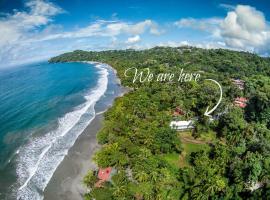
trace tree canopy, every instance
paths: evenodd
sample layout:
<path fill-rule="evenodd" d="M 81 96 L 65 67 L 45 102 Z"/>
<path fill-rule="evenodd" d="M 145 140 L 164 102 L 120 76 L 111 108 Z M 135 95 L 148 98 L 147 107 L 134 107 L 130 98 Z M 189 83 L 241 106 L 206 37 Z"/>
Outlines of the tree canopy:
<path fill-rule="evenodd" d="M 270 199 L 270 193 L 270 100 L 270 59 L 261 57 L 247 52 L 239 52 L 221 49 L 209 50 L 191 47 L 156 47 L 151 49 L 138 51 L 134 50 L 115 50 L 96 52 L 90 52 L 78 50 L 52 58 L 50 62 L 94 61 L 107 63 L 116 69 L 122 84 L 134 89 L 122 97 L 116 99 L 114 104 L 105 114 L 104 126 L 97 136 L 98 140 L 102 147 L 93 158 L 99 167 L 111 166 L 116 168 L 117 172 L 113 177 L 112 181 L 107 183 L 101 188 L 94 187 L 95 178 L 90 170 L 84 181 L 91 190 L 85 195 L 85 199 L 147 199 L 151 200 L 188 199 Z M 177 106 L 186 112 L 178 119 L 187 120 L 194 118 L 198 119 L 193 134 L 199 139 L 205 137 L 208 132 L 214 133 L 216 139 L 205 144 L 209 148 L 196 151 L 192 151 L 188 158 L 188 166 L 177 165 L 171 164 L 180 157 L 170 158 L 171 155 L 181 155 L 186 151 L 180 133 L 170 128 L 169 123 L 173 119 L 172 112 Z M 149 68 L 154 72 L 176 73 L 181 69 L 200 72 L 203 78 L 200 82 L 193 81 L 184 83 L 174 82 L 156 83 L 158 82 L 133 83 L 131 78 L 124 76 L 125 70 L 131 67 L 135 67 L 139 69 Z M 204 116 L 205 107 L 215 105 L 219 96 L 218 89 L 213 83 L 203 81 L 208 78 L 215 79 L 223 86 L 224 97 L 218 109 L 213 113 L 217 118 L 212 122 Z M 244 95 L 248 100 L 246 108 L 242 109 L 233 104 L 234 98 Z M 241 90 L 232 83 L 232 78 L 245 80 L 245 89 Z"/>

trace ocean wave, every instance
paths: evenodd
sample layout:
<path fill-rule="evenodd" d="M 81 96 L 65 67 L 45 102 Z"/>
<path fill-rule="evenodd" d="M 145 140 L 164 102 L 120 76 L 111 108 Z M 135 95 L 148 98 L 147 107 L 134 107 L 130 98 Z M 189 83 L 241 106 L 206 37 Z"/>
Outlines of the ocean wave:
<path fill-rule="evenodd" d="M 17 199 L 26 200 L 34 199 L 36 200 L 43 199 L 43 192 L 57 167 L 61 163 L 68 151 L 73 145 L 78 137 L 92 120 L 94 119 L 95 115 L 94 105 L 103 96 L 107 89 L 108 81 L 108 74 L 107 65 L 95 63 L 95 67 L 99 69 L 100 76 L 96 88 L 92 89 L 89 94 L 85 95 L 86 102 L 74 109 L 74 111 L 68 113 L 63 117 L 58 120 L 58 128 L 39 137 L 34 137 L 25 145 L 20 148 L 17 159 L 17 163 L 16 173 L 18 177 L 18 182 L 14 188 L 14 195 Z"/>

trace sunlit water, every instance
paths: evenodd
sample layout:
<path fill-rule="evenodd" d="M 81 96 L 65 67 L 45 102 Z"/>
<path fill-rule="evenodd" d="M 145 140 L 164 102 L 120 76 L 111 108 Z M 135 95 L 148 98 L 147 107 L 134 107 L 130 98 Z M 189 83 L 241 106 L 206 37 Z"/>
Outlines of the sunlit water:
<path fill-rule="evenodd" d="M 108 80 L 108 71 L 105 65 L 84 63 L 64 63 L 50 64 L 45 62 L 41 63 L 0 70 L 0 176 L 0 199 L 42 199 L 42 193 L 57 167 L 75 141 L 95 115 L 94 105 L 106 91 Z"/>

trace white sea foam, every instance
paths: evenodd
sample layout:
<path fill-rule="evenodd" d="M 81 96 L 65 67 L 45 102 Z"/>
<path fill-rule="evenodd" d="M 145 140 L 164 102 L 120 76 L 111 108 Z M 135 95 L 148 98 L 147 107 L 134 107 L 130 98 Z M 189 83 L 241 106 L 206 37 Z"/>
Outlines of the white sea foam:
<path fill-rule="evenodd" d="M 101 111 L 95 114 L 98 115 L 99 115 L 104 113 L 108 110 L 106 109 L 102 111 Z"/>
<path fill-rule="evenodd" d="M 18 178 L 18 182 L 19 188 L 16 189 L 15 193 L 17 199 L 24 200 L 36 200 L 43 199 L 43 192 L 57 167 L 61 162 L 63 160 L 69 149 L 75 142 L 77 138 L 92 120 L 95 116 L 95 112 L 94 108 L 95 104 L 107 90 L 108 78 L 108 71 L 105 64 L 101 64 L 95 63 L 95 65 L 100 71 L 100 76 L 98 82 L 97 87 L 85 96 L 86 102 L 83 104 L 75 108 L 73 112 L 68 113 L 63 117 L 58 120 L 58 128 L 40 137 L 31 138 L 31 141 L 22 147 L 18 153 L 18 163 L 16 171 Z"/>

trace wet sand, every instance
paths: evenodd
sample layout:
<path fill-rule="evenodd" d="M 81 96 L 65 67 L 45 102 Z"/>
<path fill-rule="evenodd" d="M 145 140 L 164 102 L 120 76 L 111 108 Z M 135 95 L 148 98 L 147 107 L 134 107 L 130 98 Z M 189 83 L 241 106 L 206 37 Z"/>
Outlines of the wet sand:
<path fill-rule="evenodd" d="M 105 97 L 98 101 L 95 107 L 96 113 L 97 113 L 95 117 L 88 126 L 78 138 L 72 148 L 70 148 L 68 153 L 63 160 L 54 173 L 43 194 L 45 200 L 82 200 L 84 195 L 87 191 L 87 188 L 83 184 L 83 177 L 87 174 L 88 170 L 93 169 L 97 169 L 97 167 L 92 160 L 94 153 L 98 150 L 99 146 L 96 139 L 96 135 L 102 126 L 103 118 L 103 111 L 108 109 L 112 105 L 115 98 L 121 96 L 125 93 L 127 93 L 130 89 L 122 87 L 120 84 L 120 80 L 118 79 L 115 71 L 111 68 L 109 71 L 109 77 L 108 88 L 105 94 Z"/>
<path fill-rule="evenodd" d="M 82 183 L 83 177 L 87 174 L 87 170 L 96 168 L 96 166 L 91 160 L 91 158 L 99 146 L 96 140 L 96 135 L 102 124 L 103 116 L 102 114 L 96 116 L 90 124 L 79 137 L 72 148 L 70 149 L 68 154 L 61 163 L 58 167 L 49 183 L 46 188 L 44 192 L 44 199 L 47 200 L 79 200 L 83 199 L 83 196 L 87 190 Z"/>

